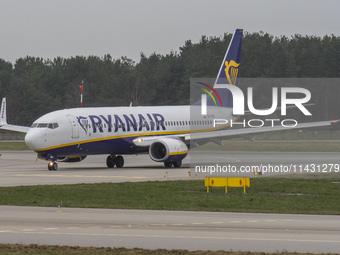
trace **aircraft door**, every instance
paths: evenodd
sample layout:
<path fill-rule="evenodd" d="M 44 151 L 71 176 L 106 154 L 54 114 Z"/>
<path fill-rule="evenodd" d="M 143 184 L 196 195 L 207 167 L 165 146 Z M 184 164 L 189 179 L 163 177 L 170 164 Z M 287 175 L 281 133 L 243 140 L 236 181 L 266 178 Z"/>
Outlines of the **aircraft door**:
<path fill-rule="evenodd" d="M 72 115 L 67 115 L 67 117 L 71 125 L 72 129 L 72 133 L 71 137 L 74 139 L 78 139 L 79 137 L 79 128 L 77 124 L 76 118 Z"/>

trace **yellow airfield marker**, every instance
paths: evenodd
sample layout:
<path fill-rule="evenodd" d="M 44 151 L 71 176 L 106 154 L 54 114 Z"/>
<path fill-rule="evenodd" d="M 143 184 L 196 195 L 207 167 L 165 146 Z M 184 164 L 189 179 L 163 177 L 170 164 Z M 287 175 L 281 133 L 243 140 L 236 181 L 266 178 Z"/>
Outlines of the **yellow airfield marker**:
<path fill-rule="evenodd" d="M 57 212 L 59 213 L 63 212 L 61 210 L 62 202 L 63 204 L 62 200 L 59 206 L 58 204 L 58 208 Z"/>

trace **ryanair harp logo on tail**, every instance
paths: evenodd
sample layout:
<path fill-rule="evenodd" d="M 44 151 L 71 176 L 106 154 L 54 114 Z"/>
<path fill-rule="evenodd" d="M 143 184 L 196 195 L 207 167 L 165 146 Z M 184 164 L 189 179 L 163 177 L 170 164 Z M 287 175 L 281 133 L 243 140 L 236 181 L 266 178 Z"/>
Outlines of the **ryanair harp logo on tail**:
<path fill-rule="evenodd" d="M 225 66 L 226 66 L 225 70 L 226 76 L 228 80 L 231 85 L 235 85 L 238 75 L 238 68 L 240 64 L 235 62 L 236 61 L 233 60 L 229 61 L 225 61 Z"/>

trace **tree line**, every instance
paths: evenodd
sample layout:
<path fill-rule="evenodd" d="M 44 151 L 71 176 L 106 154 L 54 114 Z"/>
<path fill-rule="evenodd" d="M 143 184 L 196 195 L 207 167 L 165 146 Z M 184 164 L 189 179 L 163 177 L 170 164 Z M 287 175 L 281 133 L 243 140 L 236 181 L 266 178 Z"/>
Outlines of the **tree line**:
<path fill-rule="evenodd" d="M 38 117 L 50 111 L 67 108 L 80 107 L 80 86 L 84 81 L 84 106 L 88 107 L 107 106 L 128 106 L 131 101 L 133 105 L 166 105 L 189 104 L 191 77 L 215 77 L 231 38 L 233 34 L 227 33 L 219 37 L 212 37 L 202 36 L 197 44 L 188 39 L 182 47 L 165 55 L 154 53 L 146 57 L 142 52 L 138 63 L 125 56 L 115 60 L 109 54 L 102 56 L 78 56 L 67 58 L 57 57 L 52 60 L 29 56 L 17 59 L 14 64 L 0 58 L 0 98 L 7 97 L 7 119 L 11 124 L 29 125 Z M 311 93 L 316 96 L 319 101 L 316 120 L 326 112 L 328 118 L 340 118 L 339 114 L 340 104 L 338 98 L 340 94 L 340 88 L 335 79 L 332 86 L 322 86 L 326 78 L 340 78 L 340 37 L 329 35 L 323 37 L 295 35 L 289 38 L 285 36 L 275 37 L 266 33 L 259 33 L 245 33 L 242 46 L 240 73 L 240 77 L 245 78 L 319 78 L 321 84 L 313 85 Z M 265 97 L 271 98 L 271 90 L 263 84 L 257 95 L 259 99 L 258 107 L 265 107 Z"/>

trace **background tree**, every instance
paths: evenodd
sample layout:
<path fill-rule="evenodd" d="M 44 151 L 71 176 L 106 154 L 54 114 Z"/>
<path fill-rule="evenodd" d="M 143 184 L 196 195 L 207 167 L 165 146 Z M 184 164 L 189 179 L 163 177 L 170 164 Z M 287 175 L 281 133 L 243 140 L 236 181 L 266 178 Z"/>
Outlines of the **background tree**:
<path fill-rule="evenodd" d="M 128 106 L 131 101 L 133 105 L 165 105 L 188 104 L 190 95 L 190 78 L 203 78 L 216 77 L 221 62 L 232 36 L 229 32 L 219 37 L 212 37 L 202 36 L 197 44 L 188 39 L 177 53 L 173 51 L 164 55 L 154 53 L 149 56 L 141 53 L 138 64 L 125 56 L 115 60 L 108 54 L 102 57 L 96 56 L 76 56 L 68 58 L 57 57 L 52 60 L 27 56 L 16 60 L 14 65 L 0 58 L 0 98 L 7 97 L 8 107 L 8 121 L 13 124 L 30 125 L 36 118 L 50 111 L 80 106 L 79 85 L 84 81 L 84 106 L 88 107 L 103 106 Z M 275 37 L 263 32 L 257 33 L 244 33 L 241 57 L 240 78 L 320 78 L 317 83 L 309 84 L 307 80 L 306 85 L 313 95 L 313 99 L 317 104 L 312 117 L 316 120 L 323 118 L 340 119 L 340 102 L 338 98 L 340 94 L 340 86 L 336 79 L 328 85 L 323 84 L 324 78 L 340 78 L 340 38 L 334 35 L 321 37 L 295 35 L 290 38 L 285 36 Z M 248 85 L 249 79 L 239 86 L 243 89 L 248 86 L 256 87 L 255 93 L 257 108 L 268 107 L 268 98 L 271 98 L 271 87 L 275 85 L 279 87 L 286 85 L 279 81 L 269 85 L 265 80 L 258 80 Z"/>

